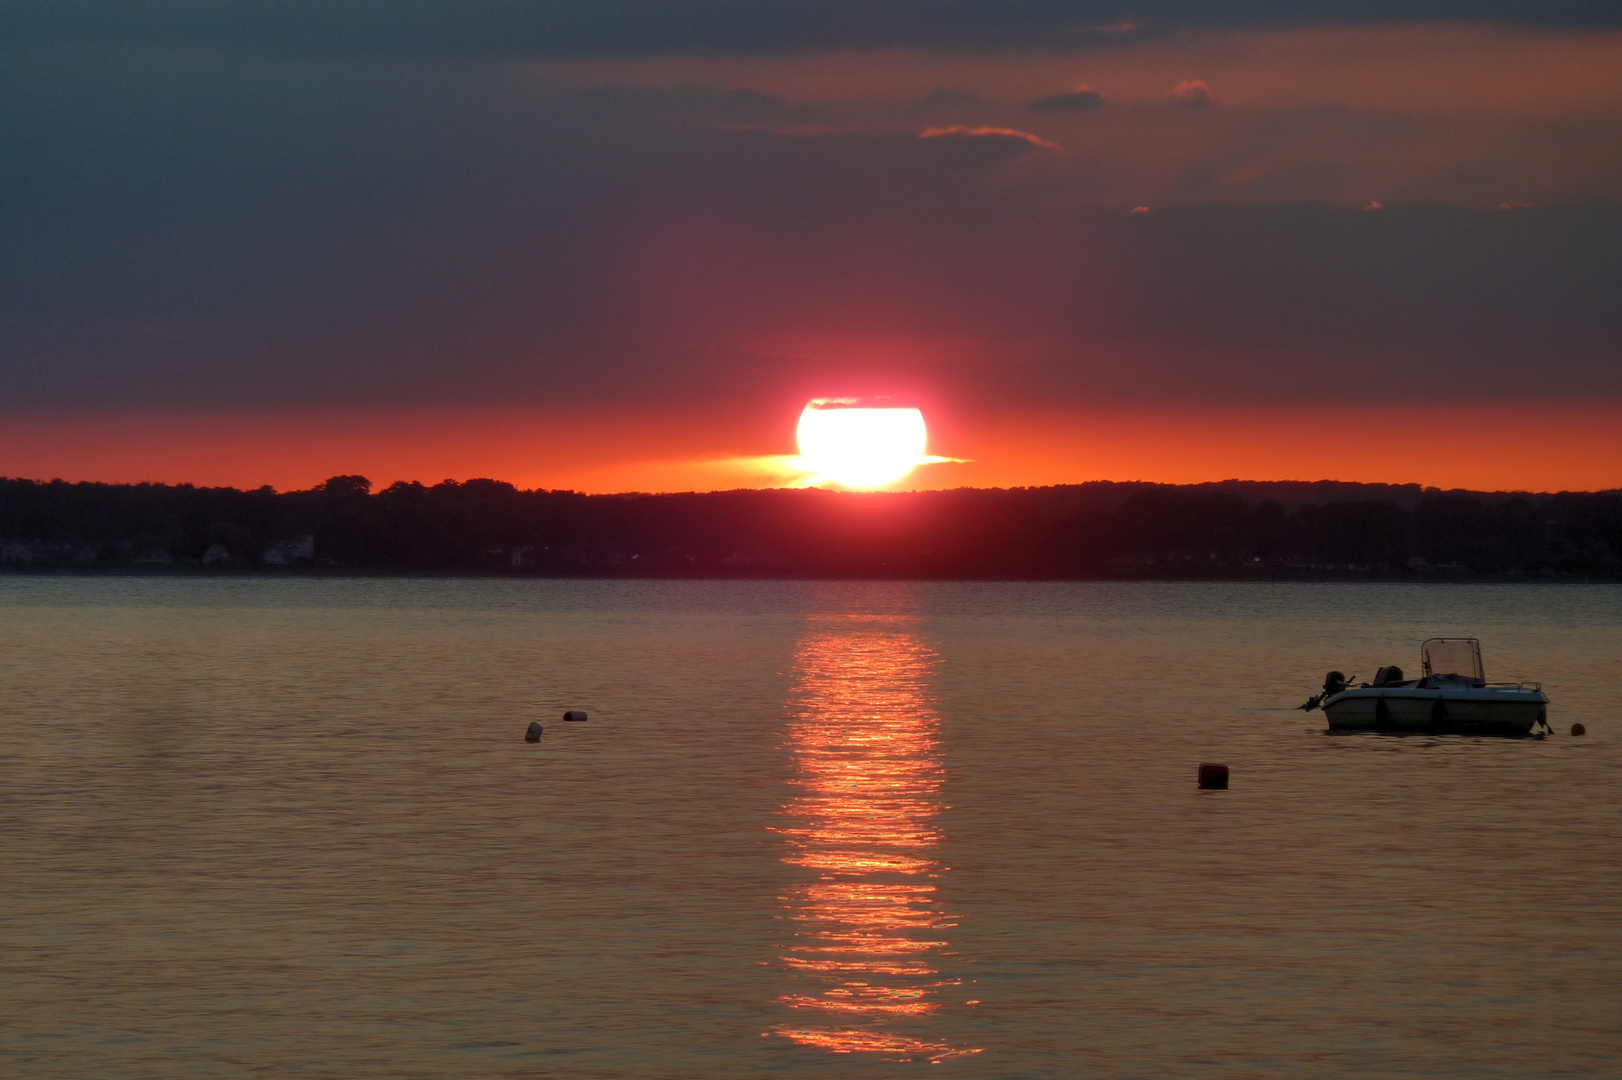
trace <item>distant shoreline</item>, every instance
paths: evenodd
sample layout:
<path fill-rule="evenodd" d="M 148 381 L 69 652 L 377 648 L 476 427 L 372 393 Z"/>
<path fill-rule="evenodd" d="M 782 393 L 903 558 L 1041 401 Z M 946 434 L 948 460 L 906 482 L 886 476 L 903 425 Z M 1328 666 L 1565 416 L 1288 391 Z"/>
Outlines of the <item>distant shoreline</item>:
<path fill-rule="evenodd" d="M 1622 491 L 1541 495 L 1439 491 L 1412 485 L 1232 481 L 1188 486 L 1103 482 L 1043 488 L 927 491 L 901 493 L 784 489 L 650 495 L 587 495 L 564 491 L 524 491 L 495 480 L 394 485 L 375 493 L 365 477 L 340 475 L 307 492 L 0 480 L 0 571 L 159 576 L 472 576 L 500 578 L 711 580 L 1608 582 L 1622 580 Z"/>
<path fill-rule="evenodd" d="M 209 567 L 185 563 L 159 567 L 95 566 L 0 567 L 0 578 L 111 578 L 196 580 L 484 580 L 716 582 L 792 582 L 1040 584 L 1088 583 L 1375 584 L 1449 585 L 1518 584 L 1542 586 L 1622 584 L 1622 575 L 1532 575 L 1449 573 L 1272 572 L 1247 575 L 1234 574 L 1043 576 L 988 575 L 959 577 L 903 575 L 716 574 L 556 573 L 522 571 L 397 569 L 384 567 Z"/>

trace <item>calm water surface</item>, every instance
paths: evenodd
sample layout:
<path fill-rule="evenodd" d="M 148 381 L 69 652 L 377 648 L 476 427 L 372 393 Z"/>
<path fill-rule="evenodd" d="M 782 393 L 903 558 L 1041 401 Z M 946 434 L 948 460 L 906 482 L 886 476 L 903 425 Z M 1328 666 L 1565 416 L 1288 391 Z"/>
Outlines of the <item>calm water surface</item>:
<path fill-rule="evenodd" d="M 1622 1057 L 1622 779 L 1616 732 L 1622 657 L 1622 588 L 1606 586 L 719 583 L 6 577 L 0 588 L 0 1074 L 33 1077 L 329 1076 L 334 1077 L 1615 1077 Z M 1383 662 L 1414 668 L 1421 638 L 1479 635 L 1490 678 L 1541 678 L 1559 737 L 1529 741 L 1324 735 L 1321 715 L 1291 711 L 1332 667 L 1367 677 Z M 1200 760 L 1230 764 L 1231 791 L 1195 791 Z M 560 723 L 565 707 L 589 710 L 587 724 Z M 538 746 L 521 739 L 534 719 L 547 727 Z"/>

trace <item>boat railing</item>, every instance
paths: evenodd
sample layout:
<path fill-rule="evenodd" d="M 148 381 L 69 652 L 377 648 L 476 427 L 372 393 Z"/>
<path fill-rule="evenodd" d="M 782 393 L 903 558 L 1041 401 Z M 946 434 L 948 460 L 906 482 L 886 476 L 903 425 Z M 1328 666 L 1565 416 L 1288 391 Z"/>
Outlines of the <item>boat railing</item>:
<path fill-rule="evenodd" d="M 1482 681 L 1478 682 L 1471 680 L 1469 684 L 1470 688 L 1509 688 L 1542 692 L 1541 682 L 1528 680 L 1494 681 Z M 1431 683 L 1431 679 L 1419 679 L 1390 684 L 1382 687 L 1366 681 L 1354 685 L 1360 689 L 1397 689 L 1406 688 L 1441 689 L 1443 684 L 1421 685 Z M 1347 688 L 1353 688 L 1350 683 Z"/>

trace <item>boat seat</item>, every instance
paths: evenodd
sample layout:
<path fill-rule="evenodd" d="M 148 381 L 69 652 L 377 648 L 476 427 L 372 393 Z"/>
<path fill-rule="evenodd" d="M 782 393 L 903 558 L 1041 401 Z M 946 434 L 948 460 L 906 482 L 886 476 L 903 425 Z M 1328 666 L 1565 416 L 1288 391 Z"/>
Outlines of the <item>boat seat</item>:
<path fill-rule="evenodd" d="M 1375 687 L 1381 687 L 1399 685 L 1404 681 L 1404 674 L 1401 668 L 1394 665 L 1379 667 L 1372 684 Z"/>

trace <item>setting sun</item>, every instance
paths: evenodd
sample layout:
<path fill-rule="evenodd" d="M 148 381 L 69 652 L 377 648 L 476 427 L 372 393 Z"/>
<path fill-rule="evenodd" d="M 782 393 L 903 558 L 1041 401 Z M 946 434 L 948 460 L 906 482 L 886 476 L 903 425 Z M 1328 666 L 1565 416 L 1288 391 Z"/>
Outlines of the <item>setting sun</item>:
<path fill-rule="evenodd" d="M 875 488 L 899 479 L 918 465 L 930 460 L 925 456 L 927 432 L 920 409 L 865 404 L 861 399 L 813 399 L 806 406 L 799 421 L 797 435 L 803 467 L 814 474 L 811 483 L 833 483 L 852 488 Z"/>

